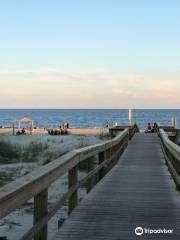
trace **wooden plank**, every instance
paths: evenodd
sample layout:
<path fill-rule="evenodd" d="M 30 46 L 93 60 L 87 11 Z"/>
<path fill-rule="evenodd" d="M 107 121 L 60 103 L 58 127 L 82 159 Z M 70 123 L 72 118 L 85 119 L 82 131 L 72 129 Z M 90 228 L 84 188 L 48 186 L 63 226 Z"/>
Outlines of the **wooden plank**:
<path fill-rule="evenodd" d="M 144 239 L 174 240 L 180 239 L 180 199 L 179 194 L 176 190 L 175 184 L 168 170 L 159 140 L 157 134 L 136 134 L 117 164 L 93 189 L 81 202 L 64 224 L 54 238 L 54 240 L 76 240 L 80 239 L 93 240 L 133 240 L 141 238 L 135 235 L 134 231 L 137 226 L 154 229 L 165 228 L 174 230 L 174 234 L 144 235 L 140 237 Z"/>

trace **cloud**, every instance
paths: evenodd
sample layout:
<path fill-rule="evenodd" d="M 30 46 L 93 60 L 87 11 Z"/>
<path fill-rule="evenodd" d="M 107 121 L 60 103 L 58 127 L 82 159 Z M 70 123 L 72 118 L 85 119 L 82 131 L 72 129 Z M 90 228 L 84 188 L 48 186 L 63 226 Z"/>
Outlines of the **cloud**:
<path fill-rule="evenodd" d="M 0 91 L 0 107 L 44 107 L 69 108 L 73 107 L 80 108 L 92 107 L 103 108 L 114 108 L 139 107 L 178 107 L 180 103 L 179 97 L 180 85 L 180 81 L 176 80 L 165 80 L 153 78 L 132 73 L 124 74 L 118 74 L 108 73 L 102 70 L 96 70 L 78 71 L 70 70 L 64 71 L 53 69 L 48 69 L 46 70 L 36 70 L 30 71 L 20 70 L 16 71 L 12 70 L 0 70 L 0 82 L 1 86 Z"/>
<path fill-rule="evenodd" d="M 136 98 L 137 96 L 137 94 L 133 91 L 128 90 L 116 89 L 112 89 L 112 93 L 120 96 L 124 96 L 132 98 Z"/>

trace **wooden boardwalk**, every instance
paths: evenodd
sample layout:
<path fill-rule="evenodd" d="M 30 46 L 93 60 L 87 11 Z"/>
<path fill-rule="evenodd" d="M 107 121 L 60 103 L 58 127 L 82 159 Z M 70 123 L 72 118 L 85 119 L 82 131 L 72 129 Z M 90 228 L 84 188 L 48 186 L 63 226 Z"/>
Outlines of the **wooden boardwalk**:
<path fill-rule="evenodd" d="M 173 239 L 180 240 L 180 194 L 176 191 L 176 187 L 166 166 L 159 139 L 157 134 L 138 134 L 134 136 L 127 149 L 116 166 L 104 177 L 82 201 L 67 220 L 53 240 L 122 240 L 145 239 L 165 239 L 169 240 Z M 136 226 L 148 229 L 174 229 L 173 234 L 144 234 L 141 236 L 136 236 L 135 231 Z"/>

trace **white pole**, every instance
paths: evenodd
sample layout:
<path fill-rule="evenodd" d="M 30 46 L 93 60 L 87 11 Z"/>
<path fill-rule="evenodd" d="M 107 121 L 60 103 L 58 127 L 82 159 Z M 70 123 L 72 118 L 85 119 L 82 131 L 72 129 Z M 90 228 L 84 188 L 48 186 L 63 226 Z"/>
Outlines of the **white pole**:
<path fill-rule="evenodd" d="M 176 127 L 176 118 L 174 117 L 172 117 L 172 125 L 175 129 Z"/>
<path fill-rule="evenodd" d="M 133 109 L 129 108 L 129 125 L 132 126 L 132 110 Z"/>

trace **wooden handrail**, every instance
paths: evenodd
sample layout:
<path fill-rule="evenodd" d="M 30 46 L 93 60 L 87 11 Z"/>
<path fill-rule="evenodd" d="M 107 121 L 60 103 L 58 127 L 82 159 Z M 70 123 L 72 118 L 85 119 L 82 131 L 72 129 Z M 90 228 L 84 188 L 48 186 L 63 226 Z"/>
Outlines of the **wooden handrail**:
<path fill-rule="evenodd" d="M 162 129 L 160 129 L 159 132 L 161 138 L 163 143 L 170 153 L 180 162 L 180 146 L 179 146 L 171 141 L 168 137 L 167 133 Z"/>
<path fill-rule="evenodd" d="M 33 235 L 37 239 L 47 239 L 47 224 L 49 220 L 67 199 L 69 200 L 70 213 L 77 204 L 77 189 L 83 182 L 99 172 L 101 172 L 99 179 L 105 174 L 104 170 L 108 164 L 112 165 L 118 160 L 120 155 L 128 144 L 129 134 L 129 129 L 125 129 L 118 135 L 114 138 L 103 143 L 90 146 L 80 149 L 74 150 L 70 152 L 48 164 L 43 166 L 5 186 L 0 189 L 0 219 L 6 216 L 10 213 L 24 204 L 30 199 L 34 197 L 34 226 L 21 239 L 32 239 Z M 43 211 L 45 207 L 43 202 L 47 202 L 48 188 L 50 185 L 65 173 L 69 173 L 69 190 L 55 206 L 52 212 Z M 77 167 L 80 162 L 90 159 L 98 155 L 99 157 L 99 165 L 93 169 L 91 169 L 88 175 L 83 180 L 79 181 L 77 173 Z"/>
<path fill-rule="evenodd" d="M 178 189 L 180 190 L 180 146 L 179 146 L 173 142 L 169 139 L 167 133 L 162 129 L 159 130 L 159 135 L 161 139 L 163 152 L 168 166 L 171 173 L 176 183 Z"/>

